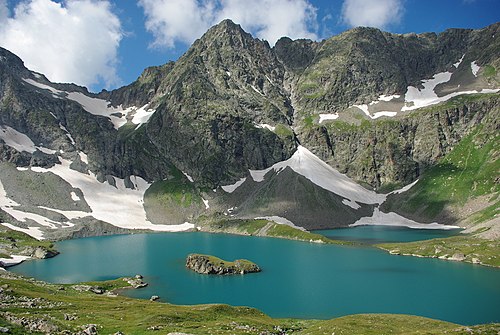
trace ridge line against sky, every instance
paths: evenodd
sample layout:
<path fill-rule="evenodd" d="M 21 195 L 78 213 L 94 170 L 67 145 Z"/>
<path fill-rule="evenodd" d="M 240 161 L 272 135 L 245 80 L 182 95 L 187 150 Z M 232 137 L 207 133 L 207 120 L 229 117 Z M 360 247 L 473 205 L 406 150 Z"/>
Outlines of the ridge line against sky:
<path fill-rule="evenodd" d="M 115 88 L 133 82 L 147 66 L 161 65 L 182 55 L 196 38 L 200 38 L 208 28 L 226 18 L 231 19 L 254 36 L 268 41 L 272 46 L 282 36 L 320 40 L 357 26 L 369 26 L 396 33 L 420 32 L 440 32 L 448 28 L 481 28 L 500 20 L 500 1 L 496 0 L 264 0 L 126 0 L 0 0 L 0 45 L 21 57 L 28 68 L 44 74 L 53 82 L 71 82 L 88 87 L 92 91 Z"/>

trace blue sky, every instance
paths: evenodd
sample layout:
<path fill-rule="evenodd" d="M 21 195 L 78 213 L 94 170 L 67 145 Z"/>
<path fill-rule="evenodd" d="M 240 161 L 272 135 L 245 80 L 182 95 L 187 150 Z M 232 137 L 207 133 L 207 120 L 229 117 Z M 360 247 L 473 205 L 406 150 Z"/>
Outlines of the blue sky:
<path fill-rule="evenodd" d="M 91 91 L 99 91 L 103 88 L 112 89 L 129 83 L 136 79 L 146 67 L 165 63 L 176 59 L 185 52 L 194 39 L 198 38 L 212 25 L 225 18 L 231 18 L 256 37 L 267 39 L 272 46 L 280 36 L 286 35 L 292 38 L 309 38 L 320 40 L 340 33 L 355 26 L 372 26 L 395 33 L 419 32 L 441 32 L 448 28 L 481 28 L 500 20 L 500 0 L 136 0 L 0 0 L 0 46 L 11 50 L 23 59 L 29 68 L 45 74 L 52 81 L 72 82 L 89 87 Z"/>

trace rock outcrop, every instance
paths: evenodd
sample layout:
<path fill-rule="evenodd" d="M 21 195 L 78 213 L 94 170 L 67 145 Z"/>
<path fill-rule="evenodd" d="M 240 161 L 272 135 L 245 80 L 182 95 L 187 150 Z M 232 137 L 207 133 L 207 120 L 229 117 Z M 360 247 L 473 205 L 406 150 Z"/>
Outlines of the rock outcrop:
<path fill-rule="evenodd" d="M 261 270 L 259 266 L 247 260 L 242 259 L 236 260 L 233 262 L 228 262 L 214 256 L 195 254 L 189 254 L 186 260 L 186 267 L 198 273 L 203 274 L 226 275 L 243 274 L 261 272 Z"/>

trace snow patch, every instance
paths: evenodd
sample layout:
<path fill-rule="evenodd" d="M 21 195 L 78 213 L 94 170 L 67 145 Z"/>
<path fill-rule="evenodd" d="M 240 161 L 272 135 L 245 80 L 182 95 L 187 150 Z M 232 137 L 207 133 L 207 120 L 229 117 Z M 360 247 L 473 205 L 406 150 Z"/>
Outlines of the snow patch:
<path fill-rule="evenodd" d="M 59 97 L 59 95 L 64 93 L 65 92 L 56 89 L 48 85 L 43 84 L 39 83 L 32 79 L 27 79 L 23 78 L 22 80 L 31 85 L 41 89 L 48 90 L 54 94 L 58 97 Z"/>
<path fill-rule="evenodd" d="M 388 96 L 384 95 L 380 95 L 378 99 L 378 101 L 383 101 L 388 102 L 394 99 L 396 99 L 400 98 L 400 95 L 390 95 Z"/>
<path fill-rule="evenodd" d="M 385 111 L 379 111 L 381 112 L 376 112 L 372 117 L 372 119 L 376 119 L 383 116 L 392 117 L 396 116 L 397 114 L 397 112 Z"/>
<path fill-rule="evenodd" d="M 24 261 L 25 260 L 30 258 L 29 256 L 17 255 L 11 255 L 11 258 L 0 258 L 0 264 L 5 267 L 16 265 Z"/>
<path fill-rule="evenodd" d="M 427 224 L 419 223 L 409 219 L 403 217 L 397 214 L 392 212 L 388 213 L 384 213 L 379 210 L 379 208 L 375 208 L 372 217 L 364 217 L 349 226 L 352 227 L 367 225 L 373 225 L 394 226 L 405 227 L 417 229 L 440 229 L 444 230 L 457 229 L 461 228 L 457 226 L 446 225 L 435 223 L 431 223 Z"/>
<path fill-rule="evenodd" d="M 202 198 L 202 200 L 204 204 L 206 209 L 209 209 L 210 208 L 208 200 Z"/>
<path fill-rule="evenodd" d="M 306 231 L 306 229 L 302 227 L 296 226 L 294 223 L 287 219 L 282 217 L 276 216 L 267 216 L 263 217 L 256 217 L 255 220 L 266 220 L 274 222 L 280 224 L 289 226 L 302 231 Z"/>
<path fill-rule="evenodd" d="M 416 180 L 410 184 L 403 187 L 401 189 L 395 190 L 389 193 L 390 194 L 400 194 L 405 192 L 412 188 L 419 180 L 418 179 Z"/>
<path fill-rule="evenodd" d="M 448 99 L 442 100 L 446 97 L 438 97 L 434 90 L 437 85 L 448 82 L 451 78 L 452 72 L 443 72 L 434 75 L 433 78 L 421 81 L 424 88 L 421 90 L 413 86 L 409 86 L 405 95 L 405 105 L 402 109 L 402 111 L 412 110 L 435 104 Z"/>
<path fill-rule="evenodd" d="M 149 109 L 149 104 L 147 104 L 137 109 L 137 107 L 132 107 L 132 111 L 136 112 L 135 113 L 132 119 L 132 123 L 137 125 L 136 129 L 140 127 L 142 124 L 147 123 L 156 110 L 154 109 Z M 131 109 L 127 109 L 128 112 Z"/>
<path fill-rule="evenodd" d="M 476 61 L 472 61 L 474 62 L 471 62 L 471 69 L 472 73 L 476 78 L 480 68 L 481 67 L 476 64 Z"/>
<path fill-rule="evenodd" d="M 272 126 L 268 124 L 255 124 L 253 125 L 257 128 L 263 129 L 267 129 L 273 132 L 275 131 L 276 127 Z"/>
<path fill-rule="evenodd" d="M 297 173 L 305 177 L 315 184 L 352 202 L 358 202 L 368 204 L 379 204 L 386 200 L 386 195 L 376 193 L 364 188 L 345 175 L 339 172 L 324 162 L 304 147 L 299 146 L 291 158 L 285 161 L 280 162 L 265 170 L 249 170 L 254 181 L 259 182 L 263 181 L 266 174 L 272 169 L 278 173 L 287 167 L 289 167 Z"/>
<path fill-rule="evenodd" d="M 80 157 L 81 161 L 87 164 L 89 164 L 88 157 L 86 154 L 80 151 L 78 153 Z"/>
<path fill-rule="evenodd" d="M 230 77 L 231 77 L 231 73 L 228 71 L 226 71 L 226 74 Z"/>
<path fill-rule="evenodd" d="M 454 67 L 456 68 L 460 67 L 459 66 L 462 62 L 465 56 L 465 53 L 459 60 L 458 62 L 453 64 Z"/>
<path fill-rule="evenodd" d="M 194 183 L 194 179 L 189 175 L 186 173 L 182 171 L 181 171 L 189 181 L 189 182 Z"/>
<path fill-rule="evenodd" d="M 113 124 L 116 130 L 122 126 L 127 123 L 126 117 L 118 117 L 112 114 L 118 113 L 122 114 L 123 110 L 120 106 L 118 108 L 110 106 L 110 102 L 102 99 L 95 98 L 89 97 L 83 93 L 77 92 L 71 92 L 67 94 L 67 98 L 74 101 L 78 103 L 88 112 L 94 115 L 104 116 L 109 118 Z"/>
<path fill-rule="evenodd" d="M 229 185 L 221 186 L 221 187 L 225 192 L 230 193 L 234 192 L 234 191 L 246 181 L 246 177 L 244 177 L 240 179 L 240 180 L 233 184 Z"/>
<path fill-rule="evenodd" d="M 193 224 L 187 223 L 176 225 L 157 225 L 153 224 L 147 220 L 143 204 L 144 193 L 150 185 L 146 181 L 139 177 L 133 176 L 130 177 L 135 186 L 135 189 L 130 189 L 126 187 L 123 179 L 115 177 L 116 183 L 116 187 L 112 186 L 107 183 L 100 183 L 94 174 L 87 175 L 68 168 L 71 162 L 61 158 L 61 164 L 58 164 L 48 169 L 37 167 L 31 169 L 36 172 L 51 172 L 57 175 L 66 181 L 73 187 L 81 190 L 87 203 L 92 211 L 91 215 L 95 218 L 109 223 L 120 228 L 131 229 L 146 229 L 156 231 L 182 231 L 194 228 Z"/>
<path fill-rule="evenodd" d="M 79 201 L 81 200 L 79 196 L 74 192 L 72 191 L 70 194 L 73 201 Z"/>
<path fill-rule="evenodd" d="M 71 141 L 72 145 L 76 145 L 76 143 L 74 139 L 67 129 L 68 128 L 64 127 L 60 122 L 59 125 L 60 129 L 62 129 L 66 134 L 66 135 L 70 141 Z"/>
<path fill-rule="evenodd" d="M 322 123 L 323 121 L 332 120 L 336 120 L 339 116 L 338 112 L 333 114 L 319 114 L 320 120 L 319 118 L 319 123 Z"/>
<path fill-rule="evenodd" d="M 31 139 L 26 135 L 8 126 L 0 126 L 0 137 L 5 143 L 7 145 L 15 149 L 20 152 L 24 151 L 30 153 L 32 153 L 36 151 L 35 145 Z"/>
<path fill-rule="evenodd" d="M 265 95 L 257 89 L 257 88 L 252 85 L 250 85 L 253 90 L 263 96 Z"/>
<path fill-rule="evenodd" d="M 346 199 L 343 199 L 342 203 L 345 205 L 350 207 L 354 209 L 359 209 L 361 207 L 357 202 Z"/>
<path fill-rule="evenodd" d="M 27 234 L 34 238 L 40 240 L 44 240 L 43 233 L 40 229 L 40 227 L 33 227 L 23 228 L 15 226 L 9 223 L 4 222 L 0 222 L 2 225 L 13 230 L 19 231 Z"/>

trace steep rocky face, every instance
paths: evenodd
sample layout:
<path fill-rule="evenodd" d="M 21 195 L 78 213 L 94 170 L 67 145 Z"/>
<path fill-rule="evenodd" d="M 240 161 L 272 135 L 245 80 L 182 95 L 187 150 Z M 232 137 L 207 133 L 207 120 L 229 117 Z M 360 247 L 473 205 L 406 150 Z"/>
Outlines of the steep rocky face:
<path fill-rule="evenodd" d="M 394 119 L 377 121 L 370 123 L 366 122 L 358 126 L 341 122 L 331 123 L 324 126 L 310 128 L 305 130 L 302 135 L 305 142 L 309 144 L 310 149 L 335 168 L 356 180 L 365 182 L 377 188 L 394 183 L 405 185 L 417 179 L 422 172 L 439 161 L 443 157 L 478 125 L 482 123 L 485 116 L 498 114 L 500 106 L 498 97 L 476 101 L 466 101 L 455 106 L 430 108 L 423 111 L 417 111 L 407 116 Z M 490 117 L 488 124 L 493 121 Z"/>
<path fill-rule="evenodd" d="M 196 254 L 189 254 L 186 260 L 186 267 L 196 272 L 201 274 L 224 275 L 246 274 L 249 273 L 262 272 L 258 265 L 247 260 L 240 259 L 233 262 L 228 262 L 213 256 Z"/>

